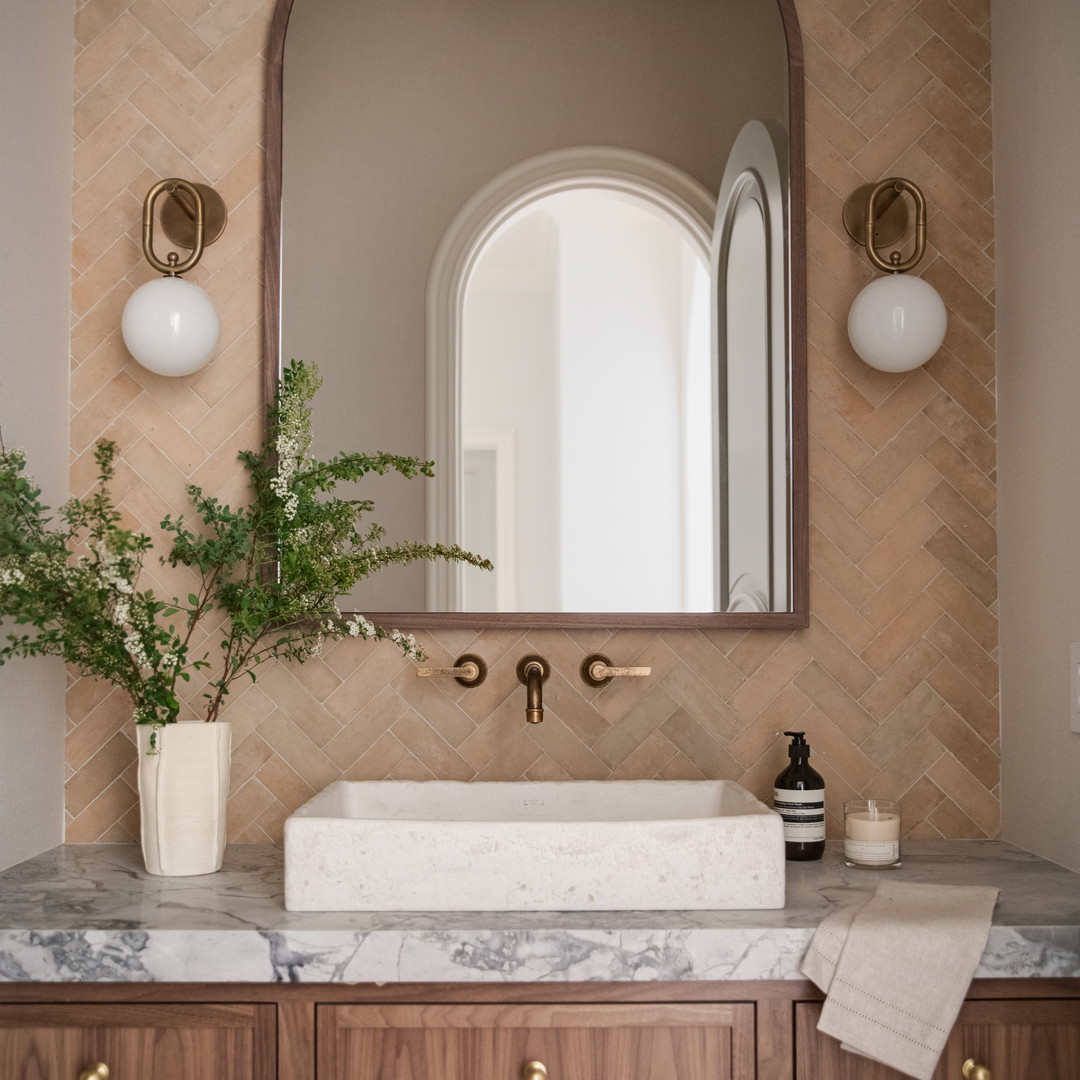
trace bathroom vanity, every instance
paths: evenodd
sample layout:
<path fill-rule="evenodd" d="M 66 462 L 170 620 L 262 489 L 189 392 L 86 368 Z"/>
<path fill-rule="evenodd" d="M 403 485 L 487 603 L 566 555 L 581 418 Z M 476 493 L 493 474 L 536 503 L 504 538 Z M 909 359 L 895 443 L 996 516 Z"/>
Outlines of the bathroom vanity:
<path fill-rule="evenodd" d="M 281 905 L 281 850 L 254 846 L 231 847 L 222 873 L 201 878 L 162 879 L 143 874 L 137 848 L 97 845 L 60 847 L 0 874 L 0 1069 L 4 1076 L 80 1077 L 101 1061 L 115 1080 L 212 1077 L 216 1080 L 352 1080 L 357 1077 L 540 1080 L 526 1065 L 541 1061 L 551 1080 L 631 1077 L 667 1080 L 675 1060 L 679 1080 L 726 1077 L 762 1080 L 886 1080 L 900 1075 L 850 1056 L 814 1029 L 822 995 L 797 970 L 817 923 L 833 907 L 869 893 L 880 878 L 872 872 L 847 869 L 833 847 L 821 863 L 787 864 L 787 905 L 780 910 L 671 912 L 381 913 L 287 913 Z M 993 884 L 1002 889 L 988 943 L 938 1075 L 960 1080 L 964 1061 L 975 1057 L 994 1077 L 1075 1080 L 1080 1076 L 1080 877 L 996 840 L 909 843 L 900 878 L 948 884 Z"/>

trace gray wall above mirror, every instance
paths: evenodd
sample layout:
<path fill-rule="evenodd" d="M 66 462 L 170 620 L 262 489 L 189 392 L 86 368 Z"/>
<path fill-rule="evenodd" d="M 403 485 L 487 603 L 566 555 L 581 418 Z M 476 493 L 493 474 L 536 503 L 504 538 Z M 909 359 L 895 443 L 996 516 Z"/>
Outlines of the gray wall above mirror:
<path fill-rule="evenodd" d="M 271 47 L 268 138 L 268 388 L 283 357 L 317 363 L 326 383 L 315 404 L 316 452 L 382 450 L 435 458 L 438 481 L 369 478 L 363 485 L 391 539 L 468 540 L 513 572 L 486 590 L 422 566 L 381 572 L 341 605 L 413 625 L 798 626 L 807 624 L 805 323 L 801 51 L 793 7 L 787 0 L 554 0 L 516 6 L 478 0 L 280 0 Z M 604 349 L 562 345 L 560 375 L 541 364 L 545 337 L 566 340 L 568 279 L 554 271 L 582 239 L 553 225 L 562 212 L 513 186 L 533 163 L 555 160 L 558 178 L 574 171 L 559 154 L 591 163 L 566 189 L 586 187 L 580 176 L 616 176 L 611 220 L 628 220 L 652 182 L 662 219 L 672 187 L 677 209 L 704 238 L 705 296 L 669 288 L 678 262 L 646 222 L 614 261 L 635 281 L 662 277 L 666 304 L 652 321 L 677 358 L 702 324 L 675 323 L 670 312 L 704 308 L 711 383 L 667 357 L 661 363 L 677 370 L 670 394 L 633 351 L 649 330 L 607 314 L 606 359 L 594 372 L 583 361 Z M 729 251 L 725 235 L 712 236 L 717 200 L 749 190 L 728 155 L 749 120 L 769 134 L 781 172 L 777 207 L 756 231 L 780 244 L 771 265 L 773 288 L 760 285 L 763 348 L 725 349 L 729 322 L 709 294 L 744 297 L 759 268 L 718 281 Z M 504 381 L 513 407 L 499 416 L 474 405 L 462 342 L 486 343 L 485 394 Z M 468 531 L 477 489 L 512 493 L 494 501 L 487 534 Z M 575 434 L 529 433 L 544 413 L 586 418 Z M 761 446 L 740 454 L 725 441 L 732 417 L 762 417 L 734 427 L 737 444 L 759 432 Z M 764 489 L 753 513 L 732 509 L 739 488 Z M 684 432 L 700 425 L 704 398 L 705 430 L 696 449 Z M 542 478 L 569 474 L 568 483 L 547 491 Z M 588 210 L 583 218 L 594 231 L 606 212 Z M 753 410 L 728 395 L 758 393 Z M 522 242 L 516 263 L 508 254 L 518 233 Z M 592 293 L 579 307 L 603 311 Z M 617 526 L 607 539 L 598 532 L 604 520 Z M 671 551 L 658 549 L 664 532 L 673 536 Z M 506 535 L 522 540 L 508 559 Z M 478 229 L 477 207 L 491 220 Z M 562 448 L 542 458 L 538 446 Z"/>

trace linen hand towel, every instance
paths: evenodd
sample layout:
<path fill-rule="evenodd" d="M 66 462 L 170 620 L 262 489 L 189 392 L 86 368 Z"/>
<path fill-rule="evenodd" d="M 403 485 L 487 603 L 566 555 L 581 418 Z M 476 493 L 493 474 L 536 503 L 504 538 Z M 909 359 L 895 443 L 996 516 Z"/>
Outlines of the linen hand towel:
<path fill-rule="evenodd" d="M 837 910 L 821 921 L 800 969 L 827 995 L 817 1029 L 840 1040 L 844 1048 L 883 1063 L 920 1080 L 930 1080 L 986 944 L 998 889 L 990 887 L 942 886 L 883 881 L 869 900 Z"/>

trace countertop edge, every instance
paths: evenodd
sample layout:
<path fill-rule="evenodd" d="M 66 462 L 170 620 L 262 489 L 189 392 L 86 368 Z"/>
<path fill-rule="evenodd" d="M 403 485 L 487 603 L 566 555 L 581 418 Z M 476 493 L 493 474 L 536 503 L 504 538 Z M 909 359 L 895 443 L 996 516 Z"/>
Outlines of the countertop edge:
<path fill-rule="evenodd" d="M 812 928 L 756 930 L 602 931 L 415 931 L 403 930 L 291 932 L 228 930 L 0 930 L 0 982 L 199 982 L 242 983 L 298 982 L 343 983 L 482 982 L 511 983 L 802 980 L 799 965 L 813 935 Z M 996 927 L 992 927 L 974 978 L 1080 978 L 1080 927 Z"/>
<path fill-rule="evenodd" d="M 201 878 L 155 879 L 144 872 L 137 848 L 121 845 L 75 845 L 60 847 L 0 873 L 0 982 L 323 983 L 523 983 L 801 980 L 800 963 L 818 924 L 831 910 L 869 898 L 882 876 L 846 868 L 834 849 L 819 863 L 788 864 L 786 906 L 779 910 L 679 912 L 295 913 L 281 907 L 281 849 L 241 845 L 228 849 L 223 872 Z M 1080 876 L 1000 841 L 933 841 L 908 844 L 903 869 L 890 873 L 890 879 L 951 885 L 996 885 L 1001 894 L 975 978 L 1080 978 Z"/>

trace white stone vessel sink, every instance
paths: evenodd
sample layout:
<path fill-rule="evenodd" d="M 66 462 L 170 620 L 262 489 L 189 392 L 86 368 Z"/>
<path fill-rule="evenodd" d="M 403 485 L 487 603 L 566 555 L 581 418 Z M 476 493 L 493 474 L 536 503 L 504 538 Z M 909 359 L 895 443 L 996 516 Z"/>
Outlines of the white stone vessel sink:
<path fill-rule="evenodd" d="M 293 911 L 361 910 L 398 911 L 620 910 L 778 908 L 785 904 L 785 868 L 781 818 L 732 781 L 472 782 L 334 782 L 285 821 L 285 907 Z"/>

